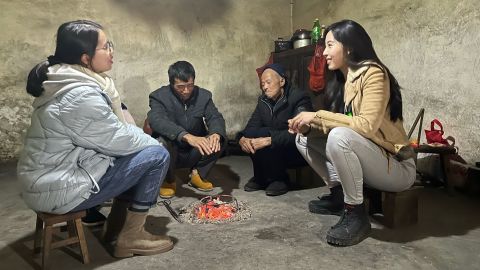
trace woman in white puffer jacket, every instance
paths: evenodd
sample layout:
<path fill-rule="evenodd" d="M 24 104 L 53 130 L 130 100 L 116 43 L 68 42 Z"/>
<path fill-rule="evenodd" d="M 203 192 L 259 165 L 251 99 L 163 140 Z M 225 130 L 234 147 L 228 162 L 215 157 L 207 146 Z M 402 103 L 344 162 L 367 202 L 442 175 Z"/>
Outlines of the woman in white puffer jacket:
<path fill-rule="evenodd" d="M 155 140 L 134 125 L 126 122 L 121 107 L 121 100 L 112 80 L 104 73 L 112 68 L 113 60 L 113 43 L 108 41 L 101 25 L 91 21 L 79 20 L 62 24 L 58 29 L 55 54 L 33 68 L 29 75 L 27 83 L 27 92 L 36 97 L 33 103 L 34 110 L 31 119 L 31 125 L 27 132 L 23 151 L 18 164 L 18 178 L 22 184 L 22 195 L 28 206 L 34 210 L 59 214 L 91 208 L 111 198 L 115 198 L 104 232 L 105 242 L 115 242 L 115 256 L 123 257 L 154 254 L 170 250 L 174 245 L 169 237 L 148 234 L 143 228 L 149 208 L 156 204 L 159 188 L 168 168 L 169 160 L 168 151 Z"/>

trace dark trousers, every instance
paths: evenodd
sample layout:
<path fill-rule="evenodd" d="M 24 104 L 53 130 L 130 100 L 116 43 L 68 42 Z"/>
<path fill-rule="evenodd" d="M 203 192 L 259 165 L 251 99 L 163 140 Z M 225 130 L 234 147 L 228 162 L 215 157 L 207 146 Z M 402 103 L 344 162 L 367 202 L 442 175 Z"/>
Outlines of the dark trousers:
<path fill-rule="evenodd" d="M 169 169 L 166 176 L 165 181 L 171 183 L 175 180 L 174 173 L 175 169 L 179 168 L 183 168 L 196 169 L 202 179 L 205 179 L 213 166 L 220 157 L 225 149 L 225 143 L 221 141 L 221 148 L 219 152 L 210 155 L 204 156 L 195 148 L 185 143 L 180 143 L 177 141 L 171 141 L 161 137 L 157 138 L 166 147 L 170 154 L 170 162 Z"/>
<path fill-rule="evenodd" d="M 294 144 L 293 146 L 281 147 L 266 147 L 255 152 L 255 154 L 250 155 L 253 165 L 255 181 L 259 183 L 267 184 L 273 181 L 282 181 L 289 182 L 287 171 L 288 168 L 293 168 L 307 165 L 307 163 L 298 151 Z"/>

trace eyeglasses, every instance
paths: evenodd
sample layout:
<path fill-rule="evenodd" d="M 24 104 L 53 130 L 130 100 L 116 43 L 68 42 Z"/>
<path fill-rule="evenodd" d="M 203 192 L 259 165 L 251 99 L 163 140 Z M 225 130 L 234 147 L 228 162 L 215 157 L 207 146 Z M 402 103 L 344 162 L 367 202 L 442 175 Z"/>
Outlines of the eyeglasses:
<path fill-rule="evenodd" d="M 112 53 L 114 49 L 114 45 L 112 41 L 108 40 L 105 45 L 101 48 L 95 49 L 98 50 L 104 50 L 110 52 L 108 53 Z"/>
<path fill-rule="evenodd" d="M 189 83 L 191 84 L 175 84 L 174 87 L 179 90 L 188 89 L 188 90 L 192 90 L 194 87 L 194 83 Z"/>

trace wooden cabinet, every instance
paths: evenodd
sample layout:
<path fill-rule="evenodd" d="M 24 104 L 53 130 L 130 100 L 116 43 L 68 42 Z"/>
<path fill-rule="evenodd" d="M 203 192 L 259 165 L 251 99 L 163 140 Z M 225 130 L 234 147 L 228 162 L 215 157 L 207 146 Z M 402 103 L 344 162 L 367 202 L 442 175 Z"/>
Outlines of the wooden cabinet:
<path fill-rule="evenodd" d="M 277 53 L 273 53 L 273 59 L 274 63 L 280 63 L 285 67 L 288 78 L 292 84 L 303 90 L 308 92 L 308 94 L 311 98 L 314 109 L 317 110 L 324 108 L 324 102 L 323 104 L 324 96 L 323 91 L 319 93 L 311 91 L 309 87 L 309 72 L 307 68 L 310 62 L 315 50 L 315 45 L 310 45 L 296 49 L 292 49 L 285 51 Z"/>

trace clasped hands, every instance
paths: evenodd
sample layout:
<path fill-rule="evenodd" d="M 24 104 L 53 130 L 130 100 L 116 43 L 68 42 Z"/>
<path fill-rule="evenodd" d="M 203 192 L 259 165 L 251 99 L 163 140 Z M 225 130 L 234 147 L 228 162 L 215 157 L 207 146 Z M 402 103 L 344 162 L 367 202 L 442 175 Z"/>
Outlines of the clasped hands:
<path fill-rule="evenodd" d="M 195 148 L 203 155 L 210 155 L 212 154 L 220 151 L 221 147 L 220 141 L 221 137 L 219 134 L 215 133 L 205 137 L 197 136 L 195 136 L 191 134 L 187 134 L 183 136 L 183 140 L 186 142 L 191 146 Z"/>
<path fill-rule="evenodd" d="M 242 136 L 239 141 L 239 145 L 241 146 L 242 151 L 246 152 L 247 153 L 254 154 L 256 151 L 271 145 L 271 137 L 248 138 Z"/>
<path fill-rule="evenodd" d="M 310 123 L 311 125 L 311 121 L 315 118 L 315 112 L 302 112 L 298 114 L 293 118 L 288 120 L 288 132 L 293 134 L 298 133 L 304 134 L 309 132 L 311 128 Z"/>

